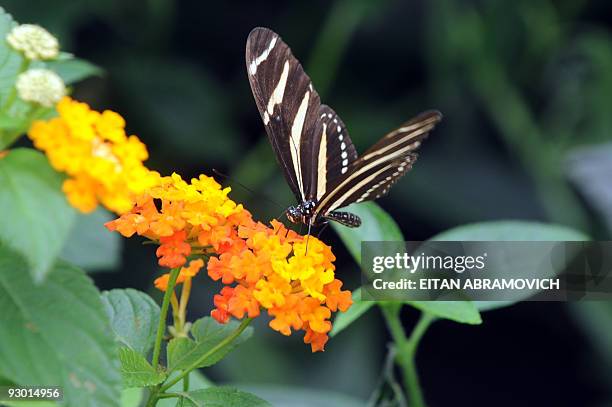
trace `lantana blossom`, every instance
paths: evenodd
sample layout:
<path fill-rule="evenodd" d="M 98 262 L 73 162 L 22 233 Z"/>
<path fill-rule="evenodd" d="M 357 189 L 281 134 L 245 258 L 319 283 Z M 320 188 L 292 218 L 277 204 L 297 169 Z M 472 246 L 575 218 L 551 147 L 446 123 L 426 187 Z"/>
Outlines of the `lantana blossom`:
<path fill-rule="evenodd" d="M 270 327 L 286 336 L 297 330 L 305 331 L 304 341 L 315 351 L 323 350 L 332 326 L 330 320 L 332 312 L 348 310 L 352 303 L 350 291 L 341 290 L 342 282 L 335 278 L 334 256 L 329 246 L 313 236 L 302 236 L 275 221 L 268 225 L 255 221 L 247 210 L 228 197 L 229 188 L 223 188 L 213 178 L 202 175 L 187 182 L 177 174 L 167 177 L 161 177 L 158 184 L 139 196 L 133 209 L 105 225 L 127 237 L 135 235 L 143 236 L 159 244 L 157 253 L 159 265 L 170 268 L 183 267 L 179 273 L 178 283 L 192 277 L 200 269 L 192 261 L 188 267 L 184 267 L 190 259 L 198 256 L 207 258 L 207 271 L 210 278 L 224 285 L 219 294 L 214 296 L 214 308 L 210 315 L 221 323 L 225 323 L 232 317 L 239 319 L 258 317 L 263 309 L 271 316 Z M 156 286 L 163 291 L 167 288 L 169 273 L 156 280 Z"/>
<path fill-rule="evenodd" d="M 72 205 L 83 212 L 92 212 L 100 202 L 110 210 L 119 214 L 129 211 L 133 206 L 135 197 L 159 182 L 159 174 L 146 168 L 142 163 L 149 157 L 146 147 L 135 135 L 126 135 L 124 119 L 118 114 L 109 110 L 98 112 L 93 110 L 86 104 L 64 96 L 55 107 L 60 116 L 48 120 L 38 120 L 33 123 L 28 133 L 35 147 L 45 152 L 52 166 L 57 170 L 66 173 L 69 177 L 63 182 L 63 189 Z"/>

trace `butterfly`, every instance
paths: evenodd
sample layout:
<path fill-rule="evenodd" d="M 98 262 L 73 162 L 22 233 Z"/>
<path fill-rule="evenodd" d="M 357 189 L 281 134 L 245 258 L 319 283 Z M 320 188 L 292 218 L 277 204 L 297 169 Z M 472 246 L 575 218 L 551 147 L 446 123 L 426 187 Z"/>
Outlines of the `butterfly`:
<path fill-rule="evenodd" d="M 324 224 L 331 220 L 350 227 L 361 226 L 361 219 L 354 214 L 338 210 L 350 204 L 376 199 L 386 194 L 391 186 L 411 168 L 417 158 L 416 152 L 422 141 L 441 119 L 442 115 L 437 111 L 424 112 L 386 135 L 359 157 L 341 118 L 328 106 L 321 103 L 320 98 L 298 60 L 293 55 L 288 45 L 274 31 L 259 27 L 252 30 L 248 37 L 246 45 L 246 61 L 248 77 L 254 98 L 276 157 L 290 187 L 298 200 L 298 204 L 288 208 L 285 213 L 290 222 L 305 224 L 309 227 Z"/>

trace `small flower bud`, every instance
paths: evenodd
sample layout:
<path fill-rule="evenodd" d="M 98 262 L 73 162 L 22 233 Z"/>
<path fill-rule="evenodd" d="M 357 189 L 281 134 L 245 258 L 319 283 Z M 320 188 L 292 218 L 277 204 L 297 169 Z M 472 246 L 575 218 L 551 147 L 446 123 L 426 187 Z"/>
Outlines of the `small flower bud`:
<path fill-rule="evenodd" d="M 34 60 L 44 60 L 53 59 L 57 57 L 59 53 L 59 45 L 58 40 L 45 29 L 37 25 L 29 24 L 23 24 L 15 27 L 10 31 L 6 38 L 7 41 L 12 48 L 23 53 L 27 59 Z"/>
<path fill-rule="evenodd" d="M 63 81 L 55 72 L 45 69 L 31 69 L 17 76 L 16 87 L 19 97 L 25 101 L 38 103 L 43 106 L 50 107 L 57 103 L 66 93 L 66 89 Z"/>

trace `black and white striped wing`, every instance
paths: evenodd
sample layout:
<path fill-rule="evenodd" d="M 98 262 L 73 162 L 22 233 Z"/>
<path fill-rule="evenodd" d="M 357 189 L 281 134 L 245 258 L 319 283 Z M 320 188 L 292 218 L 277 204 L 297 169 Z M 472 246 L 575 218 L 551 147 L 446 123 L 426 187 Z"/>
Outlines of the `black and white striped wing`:
<path fill-rule="evenodd" d="M 441 114 L 436 111 L 429 111 L 421 114 L 385 136 L 348 167 L 347 173 L 336 181 L 317 203 L 315 210 L 315 216 L 325 216 L 333 211 L 353 203 L 376 199 L 387 193 L 390 187 L 411 168 L 417 158 L 416 152 L 422 141 L 441 119 Z"/>
<path fill-rule="evenodd" d="M 248 77 L 257 106 L 263 120 L 269 139 L 289 185 L 300 202 L 305 200 L 317 167 L 312 167 L 311 157 L 313 149 L 313 132 L 315 128 L 320 108 L 320 99 L 310 80 L 286 43 L 274 32 L 265 28 L 255 28 L 248 36 L 246 47 L 246 61 Z"/>
<path fill-rule="evenodd" d="M 321 105 L 319 111 L 313 135 L 312 151 L 307 159 L 311 160 L 308 168 L 315 170 L 311 177 L 311 181 L 306 192 L 307 198 L 318 201 L 340 177 L 347 173 L 349 167 L 357 158 L 357 152 L 351 140 L 344 124 L 338 115 L 328 105 Z"/>

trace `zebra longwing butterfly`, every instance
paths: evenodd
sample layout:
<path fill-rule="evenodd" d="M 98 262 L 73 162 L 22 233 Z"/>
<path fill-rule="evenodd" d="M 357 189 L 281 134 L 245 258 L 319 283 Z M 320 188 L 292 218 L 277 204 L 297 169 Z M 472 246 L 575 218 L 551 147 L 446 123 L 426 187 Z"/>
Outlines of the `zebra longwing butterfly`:
<path fill-rule="evenodd" d="M 255 28 L 248 36 L 246 47 L 246 58 L 247 72 L 253 95 L 262 118 L 271 144 L 288 183 L 299 203 L 286 209 L 286 215 L 291 222 L 313 226 L 333 220 L 350 227 L 360 227 L 361 221 L 356 215 L 337 210 L 352 203 L 375 199 L 387 193 L 390 187 L 411 168 L 417 157 L 416 152 L 422 141 L 441 119 L 442 115 L 436 111 L 426 111 L 385 136 L 359 158 L 343 122 L 329 106 L 320 103 L 320 99 L 309 78 L 289 48 L 276 33 L 266 28 Z"/>

